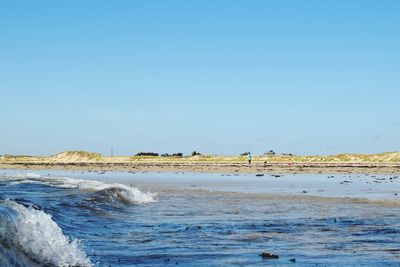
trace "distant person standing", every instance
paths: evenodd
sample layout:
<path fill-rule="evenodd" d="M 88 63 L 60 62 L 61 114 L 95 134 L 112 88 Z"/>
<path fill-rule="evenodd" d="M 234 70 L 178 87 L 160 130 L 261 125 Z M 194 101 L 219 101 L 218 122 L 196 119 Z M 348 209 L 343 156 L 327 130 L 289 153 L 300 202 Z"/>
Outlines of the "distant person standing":
<path fill-rule="evenodd" d="M 251 154 L 249 151 L 247 155 L 248 164 L 250 165 L 251 164 L 252 156 L 251 158 Z"/>

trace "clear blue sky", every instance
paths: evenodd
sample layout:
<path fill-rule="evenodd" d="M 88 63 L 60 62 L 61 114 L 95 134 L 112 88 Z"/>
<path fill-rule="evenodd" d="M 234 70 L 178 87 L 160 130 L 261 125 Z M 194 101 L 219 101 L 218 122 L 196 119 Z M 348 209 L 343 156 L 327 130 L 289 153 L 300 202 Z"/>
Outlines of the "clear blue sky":
<path fill-rule="evenodd" d="M 369 153 L 400 150 L 400 1 L 244 1 L 227 0 L 197 1 L 1 1 L 0 6 L 0 153 L 46 155 L 66 150 L 78 149 L 109 154 L 112 146 L 116 154 L 130 155 L 142 151 L 191 153 L 194 149 L 204 153 L 233 155 L 249 150 L 256 154 L 272 149 L 281 153 L 312 154 L 330 154 L 346 152 Z"/>

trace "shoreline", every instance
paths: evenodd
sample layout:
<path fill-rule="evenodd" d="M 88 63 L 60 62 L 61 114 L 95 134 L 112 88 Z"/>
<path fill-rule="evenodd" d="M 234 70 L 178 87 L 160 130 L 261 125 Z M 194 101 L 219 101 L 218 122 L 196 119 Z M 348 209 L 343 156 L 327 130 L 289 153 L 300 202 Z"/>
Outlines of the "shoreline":
<path fill-rule="evenodd" d="M 176 161 L 172 162 L 160 161 L 136 161 L 132 162 L 0 162 L 0 169 L 37 170 L 68 170 L 91 171 L 116 171 L 139 172 L 198 172 L 221 173 L 232 173 L 277 174 L 374 174 L 400 174 L 400 163 L 348 163 L 344 162 L 340 163 L 301 163 L 297 162 L 281 163 L 271 163 L 265 164 L 261 162 L 254 162 L 249 166 L 244 162 L 183 162 Z"/>

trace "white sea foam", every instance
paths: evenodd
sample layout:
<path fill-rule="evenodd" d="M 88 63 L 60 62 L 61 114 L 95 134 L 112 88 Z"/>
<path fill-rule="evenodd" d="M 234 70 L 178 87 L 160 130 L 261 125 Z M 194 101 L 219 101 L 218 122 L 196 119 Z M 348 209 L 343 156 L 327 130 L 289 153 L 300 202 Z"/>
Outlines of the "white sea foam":
<path fill-rule="evenodd" d="M 29 172 L 25 173 L 19 173 L 11 175 L 7 175 L 4 177 L 7 177 L 12 178 L 10 177 L 23 179 L 26 178 L 39 178 L 43 176 L 40 174 Z"/>
<path fill-rule="evenodd" d="M 130 187 L 126 185 L 117 183 L 106 183 L 98 181 L 92 180 L 77 179 L 62 177 L 45 177 L 37 174 L 31 173 L 26 173 L 12 176 L 8 176 L 6 179 L 13 184 L 30 183 L 42 184 L 55 187 L 77 189 L 85 191 L 109 191 L 115 197 L 119 199 L 123 202 L 134 204 L 139 204 L 155 202 L 155 194 L 150 192 L 143 192 L 138 189 L 134 187 Z"/>
<path fill-rule="evenodd" d="M 30 207 L 26 207 L 13 201 L 6 200 L 0 202 L 0 241 L 8 246 L 12 246 L 26 254 L 30 258 L 38 262 L 42 265 L 61 266 L 93 266 L 83 250 L 80 249 L 79 243 L 76 239 L 72 240 L 64 235 L 60 227 L 52 220 L 51 216 L 42 211 L 36 210 Z"/>

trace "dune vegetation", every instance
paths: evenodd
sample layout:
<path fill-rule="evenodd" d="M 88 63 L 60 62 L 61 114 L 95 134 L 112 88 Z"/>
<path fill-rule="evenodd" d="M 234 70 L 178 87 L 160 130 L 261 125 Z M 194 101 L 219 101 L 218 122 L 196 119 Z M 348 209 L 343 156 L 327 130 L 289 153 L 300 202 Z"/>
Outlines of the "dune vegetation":
<path fill-rule="evenodd" d="M 102 156 L 101 154 L 84 151 L 67 151 L 46 157 L 39 157 L 24 155 L 4 155 L 0 156 L 0 161 L 5 162 L 124 162 L 147 161 L 162 161 L 185 162 L 244 162 L 248 157 L 244 155 L 234 156 L 208 155 L 197 154 L 185 156 L 178 153 L 170 154 L 150 155 L 143 153 L 138 153 L 133 156 L 114 156 L 116 157 Z M 282 155 L 253 155 L 252 160 L 255 162 L 296 162 L 302 162 L 319 163 L 330 162 L 334 163 L 338 162 L 383 163 L 393 163 L 400 162 L 400 152 L 384 152 L 386 153 L 372 154 L 343 154 L 322 156 L 314 155 L 310 156 Z"/>
<path fill-rule="evenodd" d="M 79 160 L 85 161 L 100 160 L 102 159 L 102 155 L 98 153 L 94 153 L 85 151 L 67 151 L 65 152 L 59 153 L 50 157 L 51 160 L 60 161 L 65 161 L 63 160 L 69 161 L 73 160 L 74 161 L 81 161 Z"/>
<path fill-rule="evenodd" d="M 375 162 L 400 162 L 400 152 L 385 152 L 387 153 L 373 154 L 343 154 L 323 156 L 305 156 L 283 155 L 253 155 L 252 160 L 254 162 L 265 162 L 263 161 L 272 162 L 322 162 L 366 162 L 370 163 Z M 130 157 L 130 161 L 152 160 L 167 161 L 190 161 L 235 162 L 241 162 L 246 160 L 248 156 L 230 156 L 208 155 L 198 155 L 194 156 L 174 157 L 135 156 Z"/>

